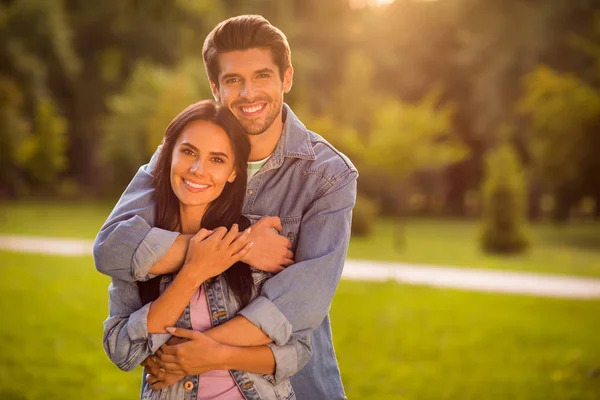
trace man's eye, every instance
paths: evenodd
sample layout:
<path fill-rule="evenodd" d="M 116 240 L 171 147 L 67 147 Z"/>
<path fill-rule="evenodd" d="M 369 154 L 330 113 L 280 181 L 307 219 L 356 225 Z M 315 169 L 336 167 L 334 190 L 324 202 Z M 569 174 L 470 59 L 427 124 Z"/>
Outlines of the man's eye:
<path fill-rule="evenodd" d="M 270 76 L 269 74 L 263 73 L 261 74 L 259 74 L 258 77 L 261 78 L 269 78 Z"/>
<path fill-rule="evenodd" d="M 229 78 L 225 80 L 226 85 L 227 84 L 231 84 L 239 82 L 240 79 L 238 78 Z"/>

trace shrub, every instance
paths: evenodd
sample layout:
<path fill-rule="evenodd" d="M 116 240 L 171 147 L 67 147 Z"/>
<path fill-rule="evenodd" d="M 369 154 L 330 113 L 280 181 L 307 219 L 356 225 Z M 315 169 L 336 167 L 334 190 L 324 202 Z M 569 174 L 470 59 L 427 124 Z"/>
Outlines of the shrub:
<path fill-rule="evenodd" d="M 483 229 L 481 237 L 481 243 L 483 250 L 489 253 L 501 253 L 506 254 L 522 252 L 530 245 L 526 231 L 525 179 L 515 152 L 509 143 L 504 143 L 486 157 L 486 176 L 483 188 L 484 211 L 483 216 Z"/>
<path fill-rule="evenodd" d="M 378 215 L 378 207 L 374 201 L 362 195 L 358 195 L 356 203 L 353 212 L 351 232 L 353 236 L 367 236 L 372 232 L 374 224 Z"/>

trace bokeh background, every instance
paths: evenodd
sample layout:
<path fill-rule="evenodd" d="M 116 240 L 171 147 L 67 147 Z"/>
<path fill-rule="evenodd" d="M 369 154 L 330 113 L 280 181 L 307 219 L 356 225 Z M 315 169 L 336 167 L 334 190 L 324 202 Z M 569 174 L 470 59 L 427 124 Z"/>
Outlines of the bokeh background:
<path fill-rule="evenodd" d="M 69 0 L 1 0 L 0 5 L 0 234 L 92 239 L 136 170 L 155 150 L 169 121 L 189 103 L 211 97 L 201 58 L 204 36 L 222 19 L 242 13 L 262 14 L 287 34 L 292 50 L 294 85 L 286 100 L 304 123 L 351 157 L 361 173 L 349 258 L 358 259 L 567 275 L 600 278 L 600 1 L 593 0 Z M 600 302 L 472 292 L 384 282 L 342 281 L 332 307 L 334 341 L 349 399 L 600 399 Z M 0 251 L 0 399 L 122 399 L 138 397 L 141 370 L 125 374 L 111 364 L 101 348 L 102 322 L 106 316 L 108 278 L 96 273 L 91 256 L 67 257 Z"/>

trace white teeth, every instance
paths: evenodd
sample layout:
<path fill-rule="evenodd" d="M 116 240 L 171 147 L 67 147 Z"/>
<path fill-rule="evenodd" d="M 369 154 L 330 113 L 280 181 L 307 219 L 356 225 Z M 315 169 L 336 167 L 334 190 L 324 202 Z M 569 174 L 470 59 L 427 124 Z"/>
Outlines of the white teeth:
<path fill-rule="evenodd" d="M 208 187 L 208 185 L 196 184 L 184 179 L 185 184 L 186 184 L 194 188 L 200 189 L 204 189 Z"/>
<path fill-rule="evenodd" d="M 242 107 L 243 112 L 248 113 L 252 113 L 256 112 L 260 110 L 265 106 L 261 105 L 260 106 L 250 107 Z"/>

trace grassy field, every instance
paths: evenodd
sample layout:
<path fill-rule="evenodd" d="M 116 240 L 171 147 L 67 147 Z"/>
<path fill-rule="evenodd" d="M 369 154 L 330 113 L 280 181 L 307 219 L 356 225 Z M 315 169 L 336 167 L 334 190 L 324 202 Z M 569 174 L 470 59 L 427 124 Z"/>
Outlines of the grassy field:
<path fill-rule="evenodd" d="M 478 246 L 479 224 L 475 221 L 443 220 L 410 220 L 401 225 L 392 221 L 382 221 L 376 225 L 374 233 L 366 238 L 352 238 L 348 257 L 386 261 L 397 261 L 439 265 L 463 266 L 500 269 L 600 277 L 600 223 L 573 223 L 560 227 L 549 224 L 536 224 L 531 231 L 532 247 L 526 254 L 506 257 L 492 256 L 481 252 Z M 398 236 L 399 230 L 404 235 Z"/>
<path fill-rule="evenodd" d="M 400 285 L 393 283 L 365 283 L 342 281 L 331 311 L 335 345 L 349 399 L 463 399 L 565 399 L 590 400 L 600 398 L 600 301 L 572 301 L 461 292 Z M 102 322 L 106 315 L 108 279 L 94 271 L 91 257 L 67 258 L 0 252 L 1 293 L 0 308 L 2 319 L 0 326 L 0 399 L 137 399 L 140 379 L 139 371 L 125 374 L 111 364 L 101 349 Z"/>
<path fill-rule="evenodd" d="M 517 270 L 600 277 L 600 223 L 572 223 L 560 228 L 549 224 L 537 224 L 532 230 L 533 246 L 527 254 L 510 257 L 496 257 L 485 254 L 479 250 L 477 240 L 479 227 L 476 221 L 428 220 L 410 220 L 402 224 L 402 241 L 397 241 L 398 223 L 384 220 L 376 223 L 374 232 L 369 238 L 352 238 L 349 250 L 350 258 L 486 268 Z M 56 203 L 25 202 L 21 203 L 0 203 L 0 234 L 6 233 L 93 239 L 110 212 L 113 204 L 84 202 Z"/>

